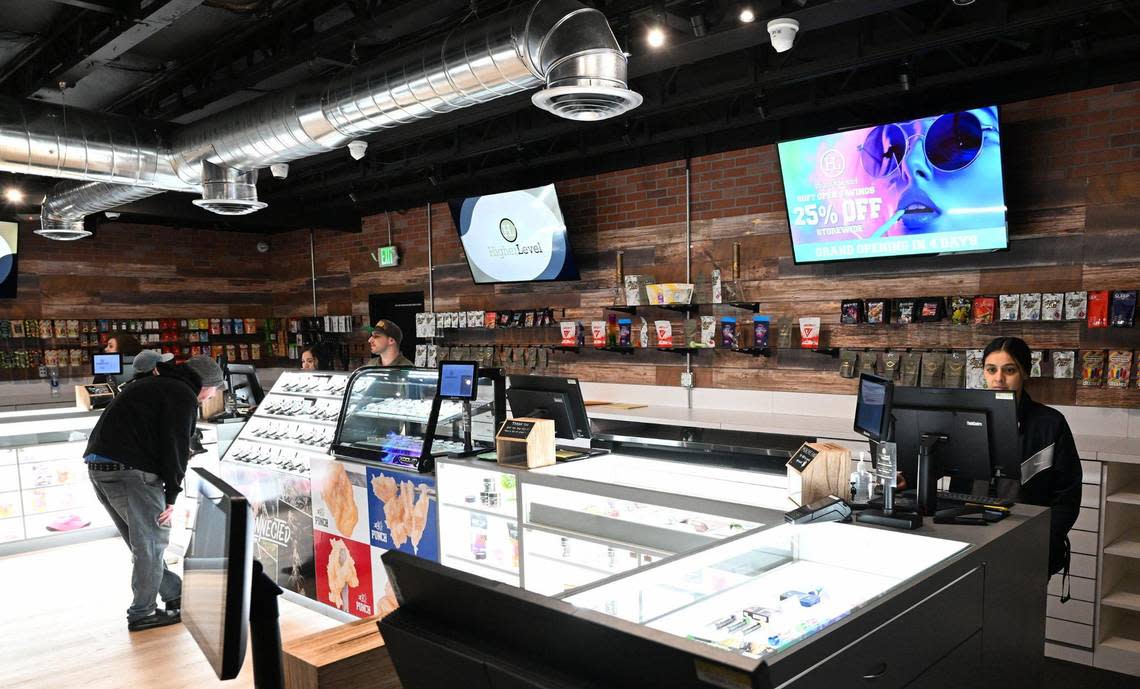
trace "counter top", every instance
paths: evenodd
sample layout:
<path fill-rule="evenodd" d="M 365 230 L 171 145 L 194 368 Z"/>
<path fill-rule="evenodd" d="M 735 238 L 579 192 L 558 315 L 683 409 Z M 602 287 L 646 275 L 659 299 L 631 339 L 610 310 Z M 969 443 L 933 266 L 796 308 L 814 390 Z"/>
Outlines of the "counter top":
<path fill-rule="evenodd" d="M 726 430 L 848 440 L 863 440 L 864 438 L 853 430 L 851 418 L 749 412 L 744 410 L 706 409 L 689 409 L 681 407 L 651 406 L 632 409 L 624 409 L 607 405 L 590 406 L 587 411 L 591 418 L 644 423 L 656 423 L 666 425 L 679 425 Z"/>
<path fill-rule="evenodd" d="M 718 429 L 844 440 L 864 440 L 863 436 L 854 432 L 851 419 L 842 417 L 760 413 L 730 409 L 688 409 L 683 407 L 651 406 L 629 409 L 608 405 L 598 405 L 587 408 L 591 418 L 631 422 Z M 1076 435 L 1075 440 L 1081 459 L 1140 464 L 1140 438 L 1116 436 Z"/>

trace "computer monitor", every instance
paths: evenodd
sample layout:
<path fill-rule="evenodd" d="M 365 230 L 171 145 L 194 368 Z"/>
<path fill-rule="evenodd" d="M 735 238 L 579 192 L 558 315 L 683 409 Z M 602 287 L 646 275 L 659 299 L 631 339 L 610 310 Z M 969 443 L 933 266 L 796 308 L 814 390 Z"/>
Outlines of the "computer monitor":
<path fill-rule="evenodd" d="M 123 359 L 121 353 L 98 353 L 91 356 L 92 375 L 113 375 L 117 376 L 122 374 L 123 364 Z"/>
<path fill-rule="evenodd" d="M 238 402 L 253 406 L 260 404 L 265 395 L 257 377 L 255 366 L 250 364 L 240 364 L 230 363 L 222 368 L 226 373 L 227 387 Z"/>
<path fill-rule="evenodd" d="M 924 512 L 932 512 L 935 506 L 935 483 L 944 475 L 952 479 L 989 480 L 996 475 L 1016 479 L 1020 476 L 1020 444 L 1018 434 L 1016 402 L 1013 392 L 1002 391 L 907 387 L 894 388 L 891 410 L 894 441 L 897 447 L 898 466 L 910 485 L 917 487 Z M 931 461 L 931 470 L 919 480 L 919 456 L 923 450 L 924 436 Z"/>
<path fill-rule="evenodd" d="M 251 506 L 242 494 L 206 470 L 194 468 L 198 481 L 198 505 L 191 539 L 184 563 L 181 616 L 183 622 L 221 680 L 234 679 L 241 669 L 247 645 L 253 558 L 253 523 Z"/>
<path fill-rule="evenodd" d="M 476 383 L 477 377 L 478 363 L 474 361 L 442 361 L 439 365 L 439 375 L 438 396 L 443 399 L 472 401 L 477 398 L 478 390 Z"/>
<path fill-rule="evenodd" d="M 875 443 L 889 436 L 890 412 L 893 393 L 893 382 L 887 379 L 865 373 L 860 376 L 853 430 L 865 436 Z"/>
<path fill-rule="evenodd" d="M 556 437 L 568 440 L 591 438 L 591 428 L 585 405 L 577 379 L 571 378 L 522 375 L 512 375 L 508 377 L 510 386 L 507 390 L 507 398 L 514 417 L 548 418 L 554 420 Z"/>

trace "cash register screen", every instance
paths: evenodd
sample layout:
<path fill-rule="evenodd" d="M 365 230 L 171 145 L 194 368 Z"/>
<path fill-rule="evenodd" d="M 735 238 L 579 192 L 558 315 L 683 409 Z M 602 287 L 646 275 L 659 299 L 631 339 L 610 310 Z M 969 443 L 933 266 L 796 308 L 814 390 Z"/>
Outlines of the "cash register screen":
<path fill-rule="evenodd" d="M 474 400 L 476 396 L 476 390 L 475 386 L 477 366 L 476 362 L 441 362 L 439 377 L 439 396 L 448 399 Z"/>
<path fill-rule="evenodd" d="M 891 393 L 891 382 L 886 379 L 864 374 L 860 378 L 854 425 L 855 431 L 875 441 L 883 440 L 886 433 L 886 421 L 889 416 L 889 412 Z"/>
<path fill-rule="evenodd" d="M 105 354 L 94 354 L 92 358 L 92 374 L 120 375 L 122 372 L 122 355 L 118 353 L 113 353 Z"/>

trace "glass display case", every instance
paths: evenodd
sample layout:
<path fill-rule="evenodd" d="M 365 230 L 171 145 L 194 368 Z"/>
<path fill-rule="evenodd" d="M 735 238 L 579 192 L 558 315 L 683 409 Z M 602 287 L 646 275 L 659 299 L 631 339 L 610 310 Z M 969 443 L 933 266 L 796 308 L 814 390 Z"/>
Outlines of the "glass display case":
<path fill-rule="evenodd" d="M 438 371 L 434 369 L 364 367 L 354 372 L 349 380 L 343 408 L 336 426 L 333 447 L 337 456 L 374 461 L 427 473 L 434 469 L 434 458 L 464 451 L 464 434 L 471 431 L 465 422 L 464 402 L 442 399 L 437 406 L 433 404 L 438 382 Z M 500 369 L 479 369 L 476 400 L 469 402 L 472 427 L 479 425 L 497 428 L 502 420 L 505 406 L 504 378 Z M 491 438 L 473 436 L 476 447 L 494 447 Z"/>
<path fill-rule="evenodd" d="M 440 533 L 440 562 L 448 566 L 516 586 L 521 583 L 518 483 L 520 470 L 483 461 L 441 459 L 436 465 L 436 476 L 439 499 Z"/>
<path fill-rule="evenodd" d="M 554 595 L 752 530 L 781 522 L 783 513 L 789 506 L 784 475 L 614 454 L 527 472 L 521 478 L 522 520 L 523 588 L 546 595 Z"/>
<path fill-rule="evenodd" d="M 568 602 L 676 636 L 732 651 L 753 659 L 770 658 L 807 639 L 966 548 L 968 543 L 837 523 L 805 525 L 784 524 L 722 542 L 693 553 L 562 597 Z"/>

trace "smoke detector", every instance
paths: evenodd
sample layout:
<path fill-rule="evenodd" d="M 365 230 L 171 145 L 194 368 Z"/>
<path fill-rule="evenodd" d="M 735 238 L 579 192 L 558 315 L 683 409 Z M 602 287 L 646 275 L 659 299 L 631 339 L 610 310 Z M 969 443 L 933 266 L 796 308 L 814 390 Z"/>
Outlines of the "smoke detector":
<path fill-rule="evenodd" d="M 276 163 L 269 166 L 270 171 L 273 177 L 279 179 L 284 179 L 288 176 L 289 170 L 289 163 Z"/>
<path fill-rule="evenodd" d="M 771 43 L 776 52 L 781 53 L 790 50 L 793 46 L 796 35 L 799 29 L 799 22 L 791 18 L 778 18 L 768 22 L 767 29 L 771 39 Z"/>
<path fill-rule="evenodd" d="M 367 141 L 359 140 L 352 140 L 347 145 L 351 157 L 355 160 L 360 160 L 365 156 L 368 145 Z"/>

